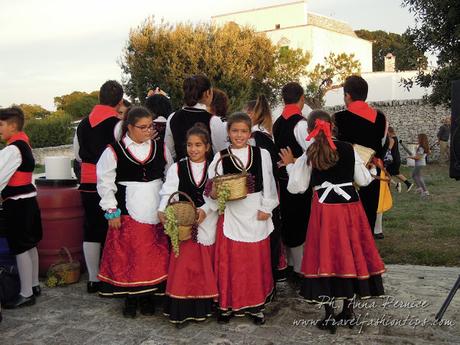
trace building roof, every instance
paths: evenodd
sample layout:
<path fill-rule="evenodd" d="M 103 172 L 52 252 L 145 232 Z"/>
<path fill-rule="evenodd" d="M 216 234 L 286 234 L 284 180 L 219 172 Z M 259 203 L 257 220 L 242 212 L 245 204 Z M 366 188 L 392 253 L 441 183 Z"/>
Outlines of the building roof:
<path fill-rule="evenodd" d="M 358 37 L 354 31 L 348 23 L 334 19 L 333 18 L 309 12 L 308 11 L 307 17 L 307 21 L 308 25 L 319 27 L 328 30 L 333 31 L 354 37 Z"/>

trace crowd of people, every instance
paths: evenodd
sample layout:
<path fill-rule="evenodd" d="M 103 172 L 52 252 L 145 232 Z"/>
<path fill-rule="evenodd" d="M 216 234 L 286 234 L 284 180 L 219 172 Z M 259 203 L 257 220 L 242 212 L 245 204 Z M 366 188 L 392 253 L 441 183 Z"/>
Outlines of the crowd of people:
<path fill-rule="evenodd" d="M 388 149 L 393 155 L 392 167 L 386 169 L 412 189 L 412 185 L 399 171 L 398 140 L 393 130 L 387 137 L 388 124 L 384 114 L 366 103 L 368 85 L 361 76 L 349 76 L 344 83 L 345 110 L 332 115 L 322 110 L 314 110 L 306 117 L 301 113 L 305 103 L 303 87 L 294 81 L 287 84 L 281 90 L 284 109 L 274 123 L 268 100 L 263 95 L 247 102 L 242 111 L 228 114 L 229 100 L 224 91 L 213 88 L 209 79 L 202 75 L 193 75 L 183 81 L 184 102 L 181 108 L 173 112 L 168 96 L 159 88 L 150 92 L 143 106 L 132 105 L 123 98 L 123 87 L 117 81 L 108 81 L 100 87 L 99 103 L 78 125 L 74 141 L 75 156 L 81 170 L 79 188 L 85 215 L 83 249 L 88 273 L 87 292 L 106 297 L 126 297 L 122 311 L 124 317 L 136 317 L 138 311 L 144 315 L 153 315 L 159 306 L 168 319 L 180 327 L 191 321 L 204 321 L 215 313 L 219 323 L 229 322 L 233 316 L 249 316 L 257 326 L 265 323 L 264 307 L 275 295 L 277 281 L 289 279 L 308 302 L 324 304 L 325 317 L 317 323 L 319 328 L 335 332 L 338 324 L 352 326 L 355 321 L 352 305 L 353 298 L 381 297 L 385 294 L 381 276 L 386 271 L 374 241 L 374 230 L 378 225 L 382 179 L 376 178 L 385 170 L 383 161 Z M 18 298 L 4 307 L 11 308 L 33 305 L 41 292 L 38 277 L 38 257 L 36 247 L 42 236 L 40 213 L 32 180 L 34 161 L 27 135 L 23 132 L 24 114 L 20 108 L 12 107 L 0 110 L 0 132 L 7 145 L 0 153 L 0 190 L 6 217 L 8 243 L 17 260 L 21 289 Z M 171 195 L 179 191 L 186 194 L 197 206 L 196 235 L 180 242 L 176 253 L 164 230 L 168 217 L 166 211 Z M 212 185 L 215 175 L 240 174 L 243 170 L 249 175 L 248 195 L 244 198 L 227 202 L 222 213 Z M 422 163 L 430 149 L 426 145 L 426 136 L 419 135 L 419 147 L 413 158 Z M 373 149 L 375 156 L 372 162 L 364 161 L 352 144 Z M 414 169 L 413 179 L 424 194 L 428 193 L 420 173 L 421 163 Z M 334 316 L 333 299 L 343 300 L 343 311 Z"/>

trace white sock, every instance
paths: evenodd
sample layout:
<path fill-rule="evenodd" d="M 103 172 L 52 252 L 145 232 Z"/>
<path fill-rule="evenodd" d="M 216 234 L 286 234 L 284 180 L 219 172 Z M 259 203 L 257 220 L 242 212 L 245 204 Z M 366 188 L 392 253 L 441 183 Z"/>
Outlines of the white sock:
<path fill-rule="evenodd" d="M 24 297 L 29 297 L 33 294 L 32 289 L 32 276 L 33 272 L 31 256 L 28 250 L 26 252 L 16 255 L 16 259 L 20 281 L 20 288 L 21 286 L 20 294 Z"/>
<path fill-rule="evenodd" d="M 38 252 L 36 247 L 32 248 L 28 252 L 31 258 L 32 264 L 32 286 L 38 286 L 39 284 L 39 259 Z"/>
<path fill-rule="evenodd" d="M 303 256 L 304 248 L 304 244 L 301 245 L 296 247 L 287 247 L 286 249 L 288 260 L 288 264 L 293 267 L 294 272 L 299 273 L 300 273 Z"/>
<path fill-rule="evenodd" d="M 83 249 L 87 268 L 89 276 L 89 281 L 98 282 L 99 280 L 97 277 L 99 270 L 100 257 L 101 249 L 101 244 L 96 242 L 83 242 Z"/>
<path fill-rule="evenodd" d="M 374 230 L 374 234 L 379 234 L 383 233 L 383 213 L 377 213 L 376 221 L 375 223 Z"/>

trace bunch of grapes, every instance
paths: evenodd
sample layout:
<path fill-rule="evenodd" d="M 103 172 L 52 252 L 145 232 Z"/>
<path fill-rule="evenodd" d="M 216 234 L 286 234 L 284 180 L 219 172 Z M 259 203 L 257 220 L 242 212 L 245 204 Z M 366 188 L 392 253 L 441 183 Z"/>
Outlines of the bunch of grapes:
<path fill-rule="evenodd" d="M 246 180 L 247 192 L 250 193 L 254 193 L 255 189 L 255 179 L 254 175 L 250 174 L 247 174 Z"/>
<path fill-rule="evenodd" d="M 178 224 L 175 212 L 174 213 L 174 208 L 170 206 L 168 206 L 165 210 L 166 221 L 165 224 L 165 234 L 169 236 L 171 240 L 171 243 L 173 251 L 176 257 L 179 255 L 179 235 Z"/>
<path fill-rule="evenodd" d="M 46 281 L 46 285 L 49 287 L 56 287 L 58 284 L 58 280 L 55 275 L 52 275 L 48 276 L 48 277 Z"/>
<path fill-rule="evenodd" d="M 225 183 L 221 183 L 223 184 L 220 184 L 217 190 L 217 196 L 218 208 L 219 214 L 223 214 L 225 209 L 226 202 L 227 202 L 231 194 L 231 192 L 228 186 L 229 185 Z"/>
<path fill-rule="evenodd" d="M 213 180 L 209 179 L 206 183 L 204 191 L 204 195 L 208 197 L 210 196 L 212 190 L 213 184 Z"/>
<path fill-rule="evenodd" d="M 194 224 L 193 224 L 191 233 L 192 239 L 196 244 L 198 241 L 198 224 L 196 223 Z"/>

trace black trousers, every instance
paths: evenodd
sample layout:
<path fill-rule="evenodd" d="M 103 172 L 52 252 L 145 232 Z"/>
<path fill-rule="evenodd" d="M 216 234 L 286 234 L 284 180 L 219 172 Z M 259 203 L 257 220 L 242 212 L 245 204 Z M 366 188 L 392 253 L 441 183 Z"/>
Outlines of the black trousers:
<path fill-rule="evenodd" d="M 101 208 L 99 204 L 101 199 L 97 192 L 81 192 L 80 194 L 85 214 L 84 217 L 84 242 L 95 242 L 103 244 L 105 241 L 108 229 L 108 223 L 104 216 L 104 212 Z"/>

